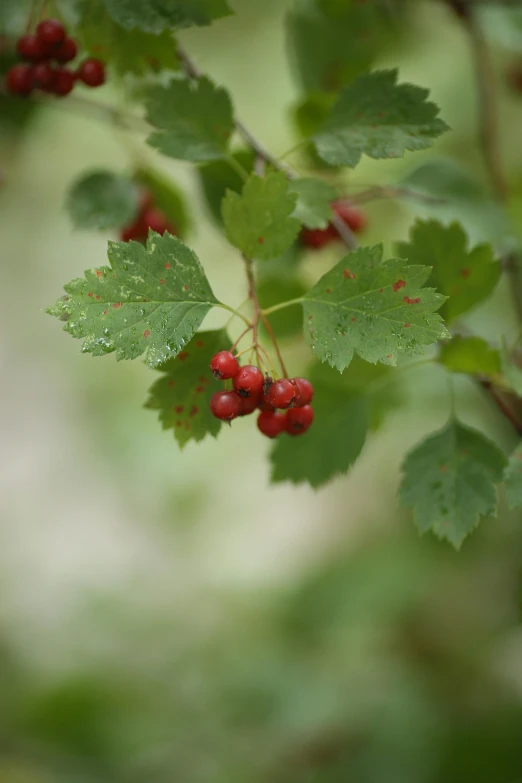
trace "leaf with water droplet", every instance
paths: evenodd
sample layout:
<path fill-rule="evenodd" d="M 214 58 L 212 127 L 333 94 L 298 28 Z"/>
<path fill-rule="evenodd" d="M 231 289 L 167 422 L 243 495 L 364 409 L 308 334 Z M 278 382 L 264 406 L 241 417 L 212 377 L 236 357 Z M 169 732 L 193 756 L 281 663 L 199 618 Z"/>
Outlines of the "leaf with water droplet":
<path fill-rule="evenodd" d="M 408 454 L 402 466 L 403 476 L 400 492 L 401 505 L 414 508 L 415 521 L 421 533 L 431 530 L 437 537 L 448 540 L 457 550 L 467 535 L 478 525 L 481 516 L 494 516 L 497 509 L 497 497 L 495 485 L 501 481 L 506 460 L 503 454 L 495 444 L 479 431 L 466 426 L 453 418 L 442 430 L 426 438 Z"/>
<path fill-rule="evenodd" d="M 410 266 L 398 259 L 383 261 L 383 246 L 371 247 L 363 247 L 346 255 L 336 266 L 323 276 L 303 298 L 305 338 L 318 358 L 329 363 L 341 372 L 350 364 L 355 352 L 368 362 L 395 365 L 399 355 L 416 355 L 424 352 L 424 347 L 449 336 L 440 316 L 436 313 L 446 298 L 429 288 L 421 288 L 432 270 L 422 266 Z"/>
<path fill-rule="evenodd" d="M 136 242 L 109 242 L 108 255 L 111 266 L 85 271 L 85 278 L 79 278 L 66 285 L 67 299 L 61 298 L 46 312 L 65 321 L 64 329 L 74 337 L 85 340 L 81 349 L 96 356 L 115 351 L 117 359 L 133 359 L 145 354 L 147 365 L 154 367 L 176 355 L 197 330 L 206 314 L 213 306 L 219 304 L 213 293 L 197 256 L 177 238 L 167 233 L 162 236 L 150 231 L 146 247 Z M 138 333 L 137 339 L 132 333 L 133 327 Z"/>

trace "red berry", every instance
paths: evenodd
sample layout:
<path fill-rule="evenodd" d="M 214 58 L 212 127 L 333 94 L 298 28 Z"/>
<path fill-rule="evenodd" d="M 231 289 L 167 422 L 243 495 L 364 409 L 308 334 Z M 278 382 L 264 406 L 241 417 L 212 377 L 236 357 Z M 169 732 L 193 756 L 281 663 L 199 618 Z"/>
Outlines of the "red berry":
<path fill-rule="evenodd" d="M 78 51 L 78 47 L 76 41 L 70 37 L 66 37 L 62 43 L 52 52 L 52 57 L 59 62 L 64 63 L 69 62 L 75 58 Z"/>
<path fill-rule="evenodd" d="M 318 229 L 302 229 L 300 236 L 301 240 L 304 245 L 312 249 L 319 249 L 335 241 L 338 235 L 335 229 L 331 224 L 326 229 L 322 230 Z"/>
<path fill-rule="evenodd" d="M 46 51 L 44 46 L 38 36 L 31 34 L 26 34 L 19 38 L 16 45 L 16 49 L 19 56 L 23 59 L 35 62 L 46 58 Z"/>
<path fill-rule="evenodd" d="M 241 399 L 234 391 L 221 391 L 213 393 L 210 403 L 210 410 L 215 417 L 222 420 L 230 421 L 241 414 Z"/>
<path fill-rule="evenodd" d="M 270 402 L 266 393 L 263 393 L 260 397 L 258 402 L 258 406 L 260 410 L 269 412 L 273 412 L 275 410 L 274 406 Z"/>
<path fill-rule="evenodd" d="M 70 93 L 74 87 L 75 80 L 74 75 L 72 72 L 64 68 L 54 69 L 54 76 L 53 93 L 60 96 L 64 96 Z"/>
<path fill-rule="evenodd" d="M 296 378 L 292 380 L 297 390 L 297 396 L 294 402 L 294 407 L 301 407 L 308 404 L 312 401 L 314 393 L 313 386 L 309 380 L 305 378 Z"/>
<path fill-rule="evenodd" d="M 219 380 L 224 380 L 232 378 L 237 374 L 240 368 L 237 359 L 230 351 L 220 351 L 211 359 L 210 368 L 215 378 Z"/>
<path fill-rule="evenodd" d="M 174 234 L 175 231 L 165 214 L 160 209 L 152 208 L 145 211 L 142 219 L 145 225 L 151 230 L 162 235 L 166 232 Z"/>
<path fill-rule="evenodd" d="M 236 392 L 242 397 L 249 397 L 253 396 L 257 398 L 262 392 L 264 380 L 264 376 L 258 368 L 252 365 L 247 365 L 241 367 L 233 379 L 233 385 Z"/>
<path fill-rule="evenodd" d="M 259 400 L 258 396 L 255 395 L 250 397 L 241 397 L 241 411 L 240 415 L 243 416 L 248 415 L 254 412 L 258 408 L 258 404 Z"/>
<path fill-rule="evenodd" d="M 8 71 L 6 77 L 6 88 L 11 93 L 19 95 L 29 95 L 33 88 L 33 66 L 26 64 L 20 63 L 11 67 Z"/>
<path fill-rule="evenodd" d="M 286 430 L 289 435 L 296 436 L 304 433 L 309 429 L 314 419 L 314 413 L 313 409 L 310 405 L 306 405 L 299 408 L 293 408 L 287 411 L 286 416 Z"/>
<path fill-rule="evenodd" d="M 96 87 L 102 85 L 105 81 L 105 66 L 101 61 L 93 58 L 89 58 L 80 64 L 77 73 L 78 78 L 86 85 L 90 87 Z"/>
<path fill-rule="evenodd" d="M 367 218 L 364 212 L 348 201 L 344 200 L 340 200 L 333 203 L 332 207 L 337 214 L 343 221 L 354 233 L 358 233 L 364 230 L 367 224 Z"/>
<path fill-rule="evenodd" d="M 48 46 L 54 46 L 62 43 L 65 38 L 66 34 L 65 28 L 59 20 L 53 19 L 45 19 L 38 24 L 36 30 L 37 37 L 39 38 L 42 43 Z"/>
<path fill-rule="evenodd" d="M 273 382 L 268 393 L 268 401 L 276 408 L 285 409 L 291 407 L 298 395 L 298 391 L 292 380 L 286 379 L 280 379 Z"/>
<path fill-rule="evenodd" d="M 151 208 L 152 208 L 154 201 L 152 193 L 146 189 L 141 189 L 139 195 L 139 207 L 140 213 L 144 213 Z"/>
<path fill-rule="evenodd" d="M 257 422 L 258 429 L 266 436 L 273 439 L 286 430 L 286 415 L 279 411 L 262 411 L 259 415 Z"/>
<path fill-rule="evenodd" d="M 43 62 L 35 65 L 33 71 L 34 86 L 41 88 L 39 89 L 53 91 L 55 80 L 55 72 L 51 66 L 47 63 Z"/>

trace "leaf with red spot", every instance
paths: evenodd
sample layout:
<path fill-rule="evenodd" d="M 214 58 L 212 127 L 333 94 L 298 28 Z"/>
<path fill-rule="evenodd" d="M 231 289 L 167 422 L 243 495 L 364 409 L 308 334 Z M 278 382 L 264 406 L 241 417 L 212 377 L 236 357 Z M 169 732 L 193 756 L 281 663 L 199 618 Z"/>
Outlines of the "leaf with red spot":
<path fill-rule="evenodd" d="M 491 295 L 499 279 L 501 271 L 499 262 L 495 260 L 493 250 L 489 244 L 481 244 L 468 251 L 468 239 L 462 227 L 456 222 L 446 226 L 435 220 L 417 220 L 411 229 L 409 242 L 401 242 L 397 244 L 397 250 L 401 257 L 433 267 L 429 282 L 438 288 L 448 299 L 441 309 L 441 314 L 448 322 L 471 309 Z"/>
<path fill-rule="evenodd" d="M 293 243 L 300 228 L 300 221 L 292 217 L 297 201 L 297 194 L 291 191 L 287 177 L 282 172 L 271 172 L 263 178 L 252 174 L 244 186 L 241 195 L 228 189 L 222 203 L 222 215 L 228 240 L 247 257 L 262 260 L 270 260 L 284 253 Z"/>
<path fill-rule="evenodd" d="M 355 353 L 368 362 L 395 365 L 400 355 L 416 355 L 424 352 L 424 347 L 449 336 L 440 316 L 436 312 L 446 299 L 431 288 L 421 288 L 432 270 L 423 266 L 408 266 L 404 261 L 396 259 L 382 261 L 383 247 L 379 245 L 372 248 L 364 247 L 350 253 L 318 281 L 316 285 L 303 297 L 305 337 L 316 356 L 342 372 L 350 363 Z"/>
<path fill-rule="evenodd" d="M 400 492 L 402 505 L 415 508 L 415 521 L 421 533 L 431 530 L 439 538 L 447 540 L 458 550 L 464 539 L 478 524 L 482 516 L 495 516 L 497 508 L 497 495 L 495 485 L 501 481 L 506 463 L 504 455 L 496 445 L 480 432 L 464 425 L 455 419 L 451 419 L 443 429 L 425 439 L 408 454 L 402 466 L 403 476 Z"/>
<path fill-rule="evenodd" d="M 47 312 L 65 321 L 64 329 L 74 337 L 84 340 L 82 350 L 97 356 L 115 352 L 117 359 L 134 359 L 144 354 L 148 366 L 155 367 L 180 352 L 196 332 L 208 311 L 219 303 L 212 291 L 197 256 L 177 238 L 167 233 L 162 236 L 150 231 L 146 248 L 136 242 L 109 242 L 108 256 L 111 266 L 86 271 L 84 278 L 76 279 L 64 287 L 67 295 L 58 300 Z"/>
<path fill-rule="evenodd" d="M 145 407 L 159 412 L 159 416 L 163 429 L 172 429 L 181 448 L 190 440 L 200 441 L 208 434 L 216 437 L 223 423 L 211 414 L 209 406 L 211 395 L 222 387 L 212 376 L 209 365 L 212 358 L 218 351 L 229 348 L 231 341 L 225 330 L 199 332 L 187 346 L 185 351 L 157 368 L 163 374 L 151 387 Z"/>

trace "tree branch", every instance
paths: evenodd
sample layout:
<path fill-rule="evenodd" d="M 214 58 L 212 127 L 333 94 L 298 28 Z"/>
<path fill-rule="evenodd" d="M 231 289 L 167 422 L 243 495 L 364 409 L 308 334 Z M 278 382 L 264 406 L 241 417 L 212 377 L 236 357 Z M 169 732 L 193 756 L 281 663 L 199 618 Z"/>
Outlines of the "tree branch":
<path fill-rule="evenodd" d="M 501 392 L 493 385 L 489 379 L 484 378 L 480 378 L 476 380 L 482 388 L 488 395 L 495 404 L 504 417 L 508 420 L 518 435 L 522 437 L 522 422 L 519 421 L 514 411 L 512 410 L 504 399 Z"/>

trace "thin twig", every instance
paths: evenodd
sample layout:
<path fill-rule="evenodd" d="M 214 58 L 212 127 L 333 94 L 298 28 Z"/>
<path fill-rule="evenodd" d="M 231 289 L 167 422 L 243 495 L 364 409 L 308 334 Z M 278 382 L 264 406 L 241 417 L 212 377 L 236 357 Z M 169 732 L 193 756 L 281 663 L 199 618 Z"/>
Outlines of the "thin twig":
<path fill-rule="evenodd" d="M 432 196 L 426 193 L 399 186 L 372 186 L 358 193 L 347 196 L 350 202 L 358 204 L 363 204 L 373 200 L 403 198 L 423 202 L 428 204 L 441 205 L 448 203 L 448 200 L 440 197 Z"/>
<path fill-rule="evenodd" d="M 501 393 L 494 386 L 489 379 L 483 378 L 478 378 L 477 380 L 479 384 L 492 400 L 503 415 L 511 424 L 519 436 L 522 436 L 522 422 L 519 421 L 515 413 L 503 398 Z"/>

